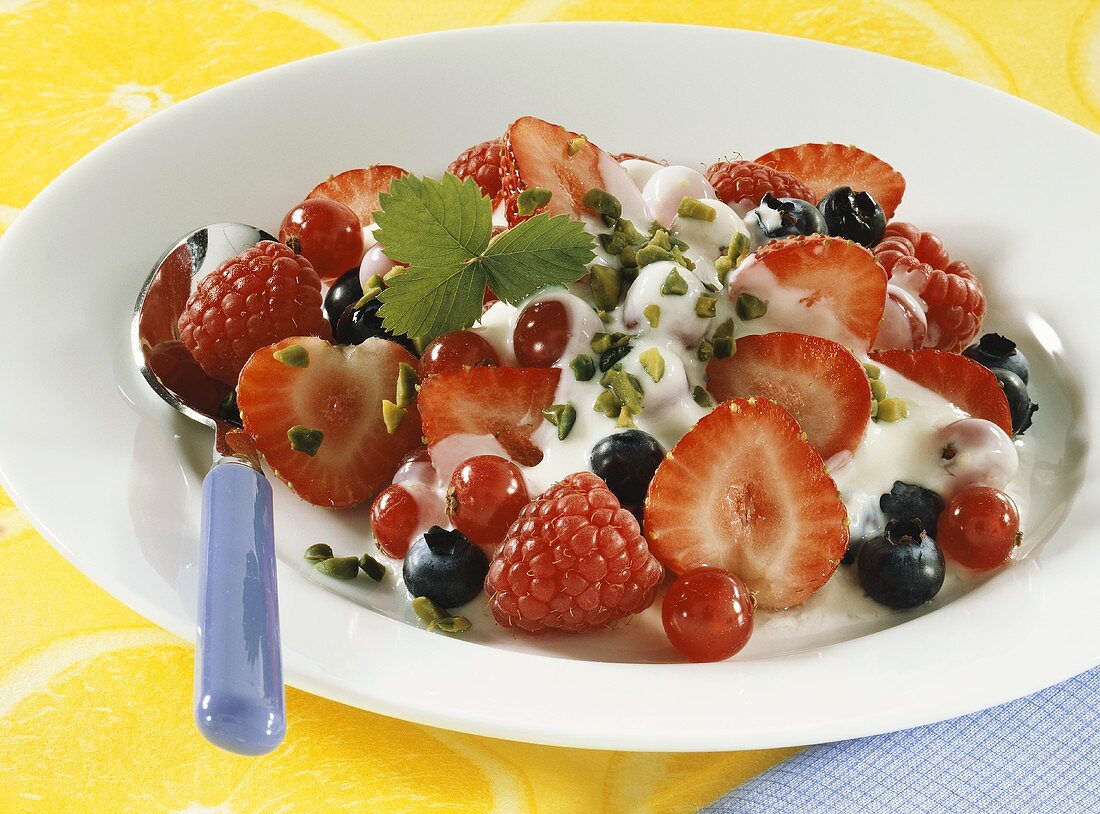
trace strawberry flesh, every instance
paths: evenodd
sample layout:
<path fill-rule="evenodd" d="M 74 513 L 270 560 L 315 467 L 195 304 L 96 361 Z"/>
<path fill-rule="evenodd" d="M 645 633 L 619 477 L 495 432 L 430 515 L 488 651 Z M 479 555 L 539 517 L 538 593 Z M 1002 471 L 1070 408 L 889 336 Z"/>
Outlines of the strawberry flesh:
<path fill-rule="evenodd" d="M 364 227 L 373 224 L 373 213 L 379 209 L 379 195 L 388 191 L 393 181 L 407 174 L 406 170 L 390 165 L 374 165 L 366 168 L 352 169 L 331 177 L 313 188 L 306 198 L 327 198 L 338 202 L 346 206 L 356 213 Z"/>

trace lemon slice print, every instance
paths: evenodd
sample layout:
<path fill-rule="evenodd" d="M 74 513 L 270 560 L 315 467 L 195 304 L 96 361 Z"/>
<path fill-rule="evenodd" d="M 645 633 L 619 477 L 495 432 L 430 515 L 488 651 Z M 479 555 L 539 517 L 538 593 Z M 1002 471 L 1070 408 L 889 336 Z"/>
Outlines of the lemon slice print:
<path fill-rule="evenodd" d="M 1074 88 L 1082 103 L 1089 111 L 1093 120 L 1087 123 L 1095 129 L 1100 129 L 1100 0 L 1095 0 L 1082 15 L 1074 28 L 1070 45 L 1069 62 L 1070 78 Z"/>

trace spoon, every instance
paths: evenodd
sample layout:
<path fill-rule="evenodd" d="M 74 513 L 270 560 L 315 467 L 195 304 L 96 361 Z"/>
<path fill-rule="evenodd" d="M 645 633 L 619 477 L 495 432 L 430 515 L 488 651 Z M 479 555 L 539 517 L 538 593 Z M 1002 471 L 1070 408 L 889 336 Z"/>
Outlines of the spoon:
<path fill-rule="evenodd" d="M 154 266 L 138 297 L 130 333 L 137 366 L 153 390 L 166 402 L 187 417 L 211 427 L 215 431 L 214 462 L 203 482 L 199 592 L 196 640 L 194 716 L 202 736 L 222 749 L 245 755 L 262 755 L 278 747 L 285 735 L 285 701 L 280 646 L 271 487 L 261 471 L 256 453 L 225 404 L 233 388 L 206 375 L 180 341 L 177 323 L 194 285 L 222 263 L 262 240 L 276 239 L 259 229 L 239 223 L 216 223 L 197 230 L 180 239 Z"/>

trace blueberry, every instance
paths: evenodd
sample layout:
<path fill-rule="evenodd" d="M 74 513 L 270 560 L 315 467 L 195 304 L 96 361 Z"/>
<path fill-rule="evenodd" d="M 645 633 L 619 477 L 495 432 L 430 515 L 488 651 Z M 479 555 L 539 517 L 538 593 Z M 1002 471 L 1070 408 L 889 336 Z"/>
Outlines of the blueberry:
<path fill-rule="evenodd" d="M 665 456 L 665 451 L 653 437 L 643 431 L 632 429 L 605 437 L 595 444 L 589 454 L 589 464 L 593 472 L 607 483 L 609 489 L 624 506 L 636 506 L 644 500 L 647 490 L 657 468 Z"/>
<path fill-rule="evenodd" d="M 871 249 L 882 240 L 886 225 L 886 219 L 883 209 L 871 194 L 865 191 L 854 191 L 848 186 L 843 186 L 830 191 L 819 203 L 819 208 L 826 224 L 830 235 L 845 238 Z"/>
<path fill-rule="evenodd" d="M 324 308 L 328 319 L 333 329 L 336 329 L 339 319 L 348 306 L 358 301 L 363 295 L 363 291 L 360 281 L 359 268 L 354 268 L 341 275 L 333 284 L 327 293 L 324 300 Z"/>
<path fill-rule="evenodd" d="M 925 534 L 916 520 L 890 520 L 882 535 L 867 541 L 861 547 L 857 563 L 859 581 L 866 592 L 874 601 L 895 609 L 905 609 L 915 607 L 929 601 L 939 592 L 945 577 L 945 564 L 944 555 L 934 539 Z"/>
<path fill-rule="evenodd" d="M 782 238 L 816 233 L 828 234 L 828 228 L 820 211 L 808 201 L 792 198 L 778 198 L 766 193 L 762 199 L 760 205 L 748 214 L 746 221 L 760 232 L 766 240 L 777 240 Z"/>
<path fill-rule="evenodd" d="M 438 526 L 433 526 L 412 543 L 404 560 L 403 575 L 407 591 L 414 597 L 425 596 L 444 608 L 456 608 L 474 599 L 481 591 L 489 569 L 489 562 L 485 553 L 458 531 L 445 530 Z"/>
<path fill-rule="evenodd" d="M 1002 369 L 1012 371 L 1026 386 L 1029 381 L 1030 371 L 1029 364 L 1026 358 L 1013 341 L 1001 335 L 994 333 L 989 333 L 982 336 L 978 342 L 968 347 L 962 353 L 966 356 L 978 362 L 991 370 Z"/>
<path fill-rule="evenodd" d="M 888 520 L 918 520 L 922 529 L 930 536 L 935 538 L 938 530 L 938 520 L 945 507 L 945 502 L 939 494 L 922 486 L 895 481 L 890 492 L 882 495 L 879 500 L 879 505 Z"/>
<path fill-rule="evenodd" d="M 1022 434 L 1031 426 L 1033 414 L 1038 408 L 1038 404 L 1032 402 L 1028 393 L 1027 386 L 1017 374 L 1009 370 L 995 367 L 992 371 L 1001 384 L 1008 402 L 1014 434 L 1018 435 Z"/>
<path fill-rule="evenodd" d="M 357 309 L 354 304 L 346 307 L 333 332 L 333 338 L 337 344 L 354 345 L 361 344 L 369 338 L 376 337 L 397 343 L 407 348 L 414 354 L 419 353 L 409 337 L 402 335 L 395 335 L 382 327 L 383 319 L 376 314 L 382 304 L 376 297 Z"/>

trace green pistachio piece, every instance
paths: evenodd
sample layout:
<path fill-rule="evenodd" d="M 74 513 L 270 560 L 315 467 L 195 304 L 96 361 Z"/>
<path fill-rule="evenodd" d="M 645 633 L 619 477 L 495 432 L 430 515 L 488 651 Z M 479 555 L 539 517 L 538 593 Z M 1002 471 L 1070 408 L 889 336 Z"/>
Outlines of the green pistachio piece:
<path fill-rule="evenodd" d="M 627 406 L 622 406 L 616 422 L 616 428 L 635 428 L 636 426 L 633 415 Z"/>
<path fill-rule="evenodd" d="M 725 359 L 733 356 L 736 351 L 736 344 L 733 336 L 716 336 L 713 339 L 713 354 L 715 358 L 721 359 Z"/>
<path fill-rule="evenodd" d="M 601 355 L 598 364 L 600 371 L 605 372 L 615 366 L 632 351 L 632 346 L 628 345 L 621 345 L 610 349 Z"/>
<path fill-rule="evenodd" d="M 586 136 L 581 135 L 569 140 L 567 147 L 567 153 L 569 157 L 575 156 L 585 145 L 588 141 Z"/>
<path fill-rule="evenodd" d="M 672 256 L 673 262 L 690 270 L 695 270 L 696 266 L 695 262 L 684 255 L 680 246 L 674 246 L 672 250 Z"/>
<path fill-rule="evenodd" d="M 315 456 L 323 441 L 324 435 L 321 430 L 298 425 L 294 425 L 286 432 L 291 448 L 295 451 L 304 453 L 311 457 Z"/>
<path fill-rule="evenodd" d="M 657 348 L 653 347 L 648 349 L 639 355 L 639 362 L 644 371 L 648 373 L 655 383 L 660 382 L 663 377 L 665 370 L 665 361 Z"/>
<path fill-rule="evenodd" d="M 885 383 L 878 379 L 871 379 L 870 384 L 871 390 L 874 400 L 881 402 L 888 397 L 887 389 Z"/>
<path fill-rule="evenodd" d="M 622 275 L 625 282 L 629 283 L 636 279 L 638 266 L 636 254 L 636 249 L 632 246 L 626 245 L 619 254 L 620 263 L 622 267 Z M 627 273 L 632 270 L 632 274 Z"/>
<path fill-rule="evenodd" d="M 634 377 L 619 368 L 612 368 L 606 372 L 600 381 L 601 385 L 612 392 L 621 404 L 633 413 L 640 413 L 643 408 L 642 404 L 643 390 L 640 382 Z"/>
<path fill-rule="evenodd" d="M 661 312 L 660 306 L 656 304 L 650 304 L 643 309 L 643 315 L 652 329 L 659 327 Z"/>
<path fill-rule="evenodd" d="M 385 288 L 385 282 L 382 275 L 374 274 L 368 278 L 364 287 L 364 291 L 374 288 L 378 288 L 380 289 Z"/>
<path fill-rule="evenodd" d="M 613 333 L 599 333 L 595 334 L 590 342 L 590 346 L 594 353 L 601 355 L 612 348 L 619 347 L 628 344 L 633 337 L 631 335 L 617 332 Z"/>
<path fill-rule="evenodd" d="M 649 242 L 649 245 L 658 247 L 670 252 L 674 246 L 667 230 L 655 227 L 653 234 Z"/>
<path fill-rule="evenodd" d="M 537 210 L 547 205 L 550 201 L 552 197 L 552 192 L 546 188 L 538 187 L 528 187 L 518 194 L 517 201 L 517 211 L 520 216 L 530 216 Z"/>
<path fill-rule="evenodd" d="M 735 326 L 734 322 L 732 318 L 728 318 L 717 326 L 713 334 L 714 338 L 731 338 L 734 336 Z"/>
<path fill-rule="evenodd" d="M 686 218 L 713 222 L 717 217 L 717 210 L 697 199 L 685 196 L 681 201 L 677 210 L 677 215 L 682 218 Z"/>
<path fill-rule="evenodd" d="M 748 237 L 742 232 L 737 232 L 732 237 L 729 245 L 727 249 L 727 256 L 730 260 L 733 268 L 737 266 L 748 256 L 750 249 L 750 242 Z"/>
<path fill-rule="evenodd" d="M 907 404 L 903 399 L 895 397 L 891 397 L 878 402 L 878 407 L 876 416 L 876 420 L 891 423 L 907 418 L 909 414 Z"/>
<path fill-rule="evenodd" d="M 568 436 L 574 425 L 576 418 L 576 410 L 573 405 L 568 404 L 557 404 L 543 410 L 543 415 L 546 420 L 557 428 L 557 435 L 559 440 L 565 440 Z"/>
<path fill-rule="evenodd" d="M 597 240 L 604 251 L 611 255 L 616 256 L 621 255 L 627 245 L 626 240 L 621 233 L 614 232 L 612 233 L 602 233 L 597 236 Z"/>
<path fill-rule="evenodd" d="M 733 267 L 733 263 L 727 255 L 721 255 L 715 260 L 714 265 L 715 269 L 724 284 L 726 277 Z"/>
<path fill-rule="evenodd" d="M 868 362 L 864 362 L 862 365 L 865 372 L 869 379 L 879 379 L 881 374 L 881 369 L 872 363 Z"/>
<path fill-rule="evenodd" d="M 396 266 L 385 274 L 382 279 L 387 284 L 391 283 L 394 279 L 404 273 L 408 268 L 404 266 Z"/>
<path fill-rule="evenodd" d="M 387 433 L 391 435 L 395 434 L 408 412 L 407 408 L 400 406 L 392 401 L 386 400 L 382 400 L 382 414 Z"/>
<path fill-rule="evenodd" d="M 671 250 L 656 246 L 651 243 L 635 251 L 635 260 L 639 268 L 643 267 L 652 263 L 662 261 L 673 261 L 673 256 Z"/>
<path fill-rule="evenodd" d="M 647 236 L 638 231 L 633 222 L 628 219 L 619 218 L 615 226 L 615 231 L 620 234 L 630 244 L 635 246 L 647 242 Z"/>
<path fill-rule="evenodd" d="M 438 631 L 446 633 L 462 633 L 471 629 L 472 624 L 468 618 L 464 616 L 459 616 L 451 617 L 449 616 L 442 619 L 432 621 L 428 623 L 427 631 Z"/>
<path fill-rule="evenodd" d="M 710 408 L 714 406 L 712 398 L 705 388 L 698 385 L 693 388 L 692 393 L 693 400 L 700 406 L 706 408 Z"/>
<path fill-rule="evenodd" d="M 373 286 L 365 289 L 361 298 L 355 303 L 354 308 L 359 309 L 363 307 L 378 297 L 382 290 L 383 286 Z"/>
<path fill-rule="evenodd" d="M 400 362 L 396 386 L 396 406 L 400 408 L 406 408 L 412 405 L 416 398 L 418 380 L 415 368 L 404 362 Z"/>
<path fill-rule="evenodd" d="M 597 397 L 593 405 L 593 409 L 597 412 L 610 418 L 614 418 L 618 416 L 622 408 L 622 404 L 614 393 L 609 390 L 604 390 Z"/>
<path fill-rule="evenodd" d="M 765 315 L 767 311 L 767 303 L 754 295 L 746 292 L 739 295 L 736 302 L 735 307 L 736 312 L 742 320 L 747 321 L 759 318 Z"/>
<path fill-rule="evenodd" d="M 333 557 L 315 563 L 314 568 L 327 576 L 343 580 L 350 580 L 355 578 L 359 571 L 359 559 L 353 556 L 347 557 Z"/>
<path fill-rule="evenodd" d="M 441 607 L 428 597 L 421 596 L 413 599 L 411 604 L 414 612 L 419 619 L 427 623 L 437 622 L 450 616 L 446 610 Z"/>
<path fill-rule="evenodd" d="M 695 312 L 697 316 L 704 318 L 712 318 L 716 316 L 716 309 L 717 297 L 710 294 L 703 294 L 698 297 L 695 306 Z"/>
<path fill-rule="evenodd" d="M 432 337 L 423 335 L 421 336 L 417 336 L 411 337 L 411 341 L 417 355 L 422 355 L 425 350 L 431 343 Z"/>
<path fill-rule="evenodd" d="M 385 575 L 386 571 L 385 566 L 368 554 L 364 553 L 358 560 L 358 566 L 369 578 L 376 582 L 381 582 Z"/>
<path fill-rule="evenodd" d="M 619 270 L 600 264 L 595 264 L 590 267 L 590 287 L 595 305 L 602 310 L 611 311 L 618 306 L 620 293 L 622 285 L 622 276 Z"/>
<path fill-rule="evenodd" d="M 592 188 L 586 192 L 582 199 L 582 205 L 587 209 L 597 214 L 616 220 L 620 218 L 622 214 L 621 204 L 617 198 L 601 188 Z"/>
<path fill-rule="evenodd" d="M 304 554 L 304 559 L 310 562 L 316 563 L 325 560 L 330 559 L 334 556 L 331 546 L 325 543 L 317 543 L 308 547 Z"/>
<path fill-rule="evenodd" d="M 670 233 L 668 236 L 668 241 L 672 249 L 679 249 L 682 251 L 686 251 L 690 246 L 684 241 L 675 236 Z"/>
<path fill-rule="evenodd" d="M 299 344 L 291 344 L 273 353 L 273 358 L 285 365 L 292 368 L 307 368 L 310 362 L 308 351 Z"/>
<path fill-rule="evenodd" d="M 588 381 L 592 379 L 595 373 L 596 367 L 592 358 L 585 354 L 578 354 L 570 363 L 570 367 L 577 381 Z"/>
<path fill-rule="evenodd" d="M 706 362 L 714 355 L 714 346 L 711 341 L 704 339 L 701 342 L 697 352 L 697 358 L 701 361 Z"/>
<path fill-rule="evenodd" d="M 687 282 L 676 269 L 672 269 L 669 273 L 661 287 L 661 294 L 671 296 L 683 296 L 689 291 Z"/>

